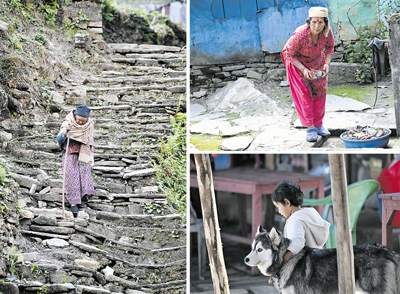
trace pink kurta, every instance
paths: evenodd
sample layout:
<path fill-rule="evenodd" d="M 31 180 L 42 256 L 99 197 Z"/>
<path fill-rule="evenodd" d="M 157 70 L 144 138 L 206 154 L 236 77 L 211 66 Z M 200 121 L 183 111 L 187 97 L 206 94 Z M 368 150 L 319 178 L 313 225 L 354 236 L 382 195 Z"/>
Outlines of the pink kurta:
<path fill-rule="evenodd" d="M 330 29 L 327 37 L 321 32 L 315 48 L 312 44 L 311 32 L 309 26 L 306 24 L 297 28 L 286 44 L 281 53 L 282 58 L 286 68 L 288 81 L 290 85 L 295 106 L 301 122 L 303 126 L 310 126 L 321 127 L 323 118 L 325 114 L 325 105 L 328 79 L 327 76 L 310 81 L 305 78 L 300 70 L 295 67 L 292 62 L 298 59 L 301 63 L 309 69 L 322 70 L 325 63 L 325 54 L 333 54 L 334 46 L 333 31 Z"/>

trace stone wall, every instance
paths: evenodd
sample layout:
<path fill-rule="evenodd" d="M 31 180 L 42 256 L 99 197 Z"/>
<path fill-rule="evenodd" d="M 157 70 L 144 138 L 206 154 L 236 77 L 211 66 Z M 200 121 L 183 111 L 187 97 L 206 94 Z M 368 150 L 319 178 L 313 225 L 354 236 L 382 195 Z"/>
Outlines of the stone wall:
<path fill-rule="evenodd" d="M 110 13 L 113 15 L 111 18 L 103 20 L 104 40 L 110 43 L 122 43 L 145 44 L 175 45 L 182 46 L 186 46 L 186 31 L 176 24 L 172 22 L 166 17 L 161 15 L 156 16 L 149 14 L 146 18 L 134 12 L 126 12 L 113 9 Z"/>
<path fill-rule="evenodd" d="M 102 0 L 88 1 L 77 1 L 75 0 L 67 3 L 63 1 L 59 4 L 59 12 L 62 16 L 62 25 L 66 26 L 67 25 L 82 30 L 83 33 L 90 33 L 94 36 L 103 34 L 102 23 L 102 10 L 101 6 Z"/>
<path fill-rule="evenodd" d="M 279 53 L 275 54 L 268 54 L 264 56 L 263 62 L 254 63 L 224 64 L 220 64 L 200 66 L 191 66 L 190 76 L 191 82 L 191 97 L 196 98 L 201 98 L 214 92 L 219 88 L 226 86 L 228 82 L 237 80 L 238 78 L 243 77 L 265 81 L 271 81 L 280 82 L 286 80 L 286 70 Z M 340 62 L 344 54 L 344 48 L 338 45 L 333 55 L 329 78 L 329 83 L 333 84 L 352 83 L 356 83 L 354 72 L 364 65 Z"/>

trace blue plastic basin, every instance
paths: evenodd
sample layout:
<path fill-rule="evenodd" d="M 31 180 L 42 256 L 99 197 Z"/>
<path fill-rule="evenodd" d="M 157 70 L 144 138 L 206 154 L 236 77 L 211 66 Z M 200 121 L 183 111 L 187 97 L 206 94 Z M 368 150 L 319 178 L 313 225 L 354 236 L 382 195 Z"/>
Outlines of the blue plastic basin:
<path fill-rule="evenodd" d="M 386 135 L 382 137 L 373 139 L 361 140 L 348 140 L 343 138 L 343 137 L 347 132 L 347 131 L 341 134 L 340 137 L 342 140 L 346 148 L 383 148 L 387 146 L 391 133 L 391 129 L 384 128 L 382 129 L 386 130 L 390 132 Z"/>

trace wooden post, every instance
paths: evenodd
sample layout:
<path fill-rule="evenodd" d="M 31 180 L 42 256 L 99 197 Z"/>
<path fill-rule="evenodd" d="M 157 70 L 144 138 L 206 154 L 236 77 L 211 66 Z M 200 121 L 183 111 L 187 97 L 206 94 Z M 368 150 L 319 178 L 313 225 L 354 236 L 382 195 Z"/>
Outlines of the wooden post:
<path fill-rule="evenodd" d="M 337 252 L 337 260 L 339 283 L 339 293 L 344 294 L 351 294 L 355 293 L 354 259 L 351 232 L 349 211 L 347 189 L 347 183 L 345 173 L 345 169 L 344 154 L 328 154 L 331 175 L 332 197 L 334 217 L 334 222 L 336 234 Z"/>
<path fill-rule="evenodd" d="M 400 14 L 394 14 L 388 19 L 389 33 L 389 48 L 391 68 L 393 89 L 394 95 L 394 105 L 396 125 L 397 137 L 400 137 L 400 64 L 400 53 L 398 49 L 400 46 Z"/>
<path fill-rule="evenodd" d="M 202 211 L 205 237 L 210 264 L 211 275 L 212 277 L 214 289 L 214 293 L 229 294 L 228 278 L 225 266 L 222 249 L 222 243 L 220 235 L 220 231 L 217 212 L 211 166 L 209 156 L 208 154 L 194 154 L 196 166 L 201 205 Z"/>
<path fill-rule="evenodd" d="M 268 231 L 274 226 L 274 219 L 276 208 L 273 204 L 272 199 L 272 195 L 267 193 L 266 198 L 266 202 L 267 204 L 265 214 L 264 224 Z M 266 165 L 268 170 L 276 170 L 276 154 L 266 154 Z M 254 238 L 254 236 L 251 237 Z"/>

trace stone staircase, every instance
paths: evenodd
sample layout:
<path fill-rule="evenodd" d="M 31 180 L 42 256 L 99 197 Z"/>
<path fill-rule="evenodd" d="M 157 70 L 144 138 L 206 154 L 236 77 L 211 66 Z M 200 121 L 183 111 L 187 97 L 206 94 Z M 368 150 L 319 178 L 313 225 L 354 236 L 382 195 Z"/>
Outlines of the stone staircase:
<path fill-rule="evenodd" d="M 0 124 L 5 131 L 13 134 L 14 139 L 7 143 L 5 156 L 20 187 L 19 203 L 22 208 L 19 224 L 26 243 L 18 247 L 24 251 L 18 256 L 24 260 L 17 264 L 18 275 L 9 279 L 17 292 L 9 293 L 119 293 L 186 293 L 186 230 L 180 215 L 175 214 L 167 202 L 165 195 L 158 193 L 158 182 L 153 164 L 158 158 L 158 141 L 171 135 L 170 115 L 174 115 L 179 108 L 186 110 L 186 53 L 184 48 L 169 46 L 122 44 L 108 44 L 103 63 L 92 64 L 90 71 L 96 74 L 89 75 L 82 81 L 67 81 L 60 84 L 52 100 L 64 103 L 52 103 L 49 107 L 53 114 L 48 112 L 18 121 L 12 120 Z M 95 194 L 85 208 L 80 209 L 78 218 L 74 219 L 67 206 L 64 218 L 61 207 L 62 199 L 62 176 L 61 153 L 55 139 L 64 118 L 78 103 L 86 103 L 91 109 L 91 116 L 95 121 L 95 164 L 93 171 Z"/>

